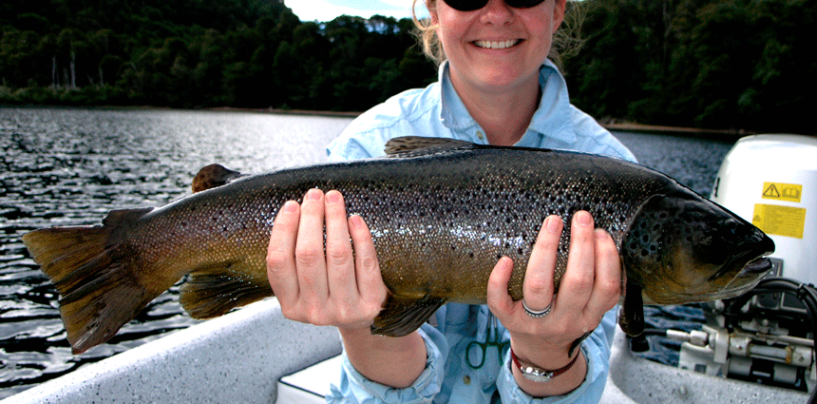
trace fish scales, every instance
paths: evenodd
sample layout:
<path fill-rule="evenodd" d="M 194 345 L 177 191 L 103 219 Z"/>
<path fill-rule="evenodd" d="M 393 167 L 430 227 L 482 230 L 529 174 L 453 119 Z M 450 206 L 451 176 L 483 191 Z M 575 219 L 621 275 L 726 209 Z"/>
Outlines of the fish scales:
<path fill-rule="evenodd" d="M 637 218 L 648 216 L 656 199 L 671 207 L 686 202 L 721 220 L 737 220 L 663 174 L 629 162 L 580 153 L 546 151 L 535 149 L 481 147 L 460 141 L 420 139 L 425 145 L 393 153 L 392 157 L 289 169 L 244 178 L 194 194 L 158 209 L 113 211 L 91 237 L 89 228 L 43 229 L 24 236 L 27 247 L 60 291 L 62 315 L 74 350 L 81 351 L 108 339 L 144 305 L 186 275 L 180 302 L 193 317 L 219 316 L 232 308 L 273 294 L 267 279 L 265 261 L 270 231 L 279 208 L 288 200 L 301 201 L 308 189 L 337 190 L 344 195 L 348 214 L 359 214 L 370 227 L 383 278 L 391 293 L 372 331 L 388 335 L 404 335 L 416 328 L 444 302 L 485 303 L 488 275 L 500 257 L 509 256 L 515 261 L 509 291 L 514 299 L 521 299 L 525 267 L 543 220 L 550 215 L 559 215 L 565 223 L 558 250 L 555 278 L 556 288 L 567 264 L 571 215 L 578 210 L 587 210 L 594 216 L 596 227 L 608 230 L 619 248 L 628 278 L 637 281 L 650 280 L 643 294 L 658 304 L 679 294 L 692 301 L 696 293 L 732 293 L 755 279 L 734 282 L 747 262 L 769 251 L 768 242 L 748 230 L 755 244 L 764 244 L 723 272 L 726 279 L 712 292 L 703 283 L 688 293 L 656 274 L 666 252 L 661 240 L 673 238 L 638 229 L 637 237 L 626 238 Z M 91 292 L 82 284 L 95 281 L 93 270 L 114 274 L 138 307 L 116 308 L 124 303 L 100 292 Z M 73 230 L 87 241 L 99 236 L 104 249 L 91 245 L 75 247 L 75 254 L 66 254 L 65 242 L 53 239 L 70 237 Z M 105 300 L 111 311 L 89 314 L 84 307 Z M 101 262 L 127 269 L 118 273 L 95 267 Z M 687 267 L 680 270 L 694 273 L 695 282 L 704 276 Z M 648 217 L 658 223 L 659 213 Z"/>
<path fill-rule="evenodd" d="M 590 178 L 596 167 L 586 155 L 563 154 L 547 155 L 537 151 L 520 151 L 506 164 L 496 164 L 508 158 L 506 150 L 484 149 L 462 157 L 460 152 L 448 160 L 415 158 L 408 162 L 395 159 L 279 172 L 234 184 L 234 188 L 213 190 L 212 194 L 200 194 L 207 202 L 198 202 L 196 196 L 146 215 L 144 219 L 151 222 L 136 243 L 145 245 L 140 249 L 153 252 L 145 266 L 159 268 L 175 265 L 179 270 L 173 275 L 178 278 L 192 267 L 244 257 L 252 258 L 253 279 L 266 279 L 264 257 L 273 220 L 279 207 L 287 200 L 299 200 L 310 188 L 336 189 L 345 195 L 348 213 L 361 215 L 370 227 L 385 281 L 390 288 L 418 294 L 435 293 L 454 301 L 472 302 L 484 301 L 488 276 L 499 257 L 506 255 L 514 259 L 515 267 L 510 289 L 514 298 L 520 298 L 524 267 L 544 218 L 552 214 L 562 216 L 568 229 L 570 214 L 581 209 L 589 210 L 596 219 L 598 227 L 605 228 L 619 241 L 627 219 L 652 190 L 642 186 L 628 186 L 613 175 L 602 180 Z M 570 231 L 565 231 L 560 243 L 556 283 L 565 270 Z M 174 223 L 194 236 L 192 240 L 182 240 L 173 232 L 158 238 L 156 228 L 173 228 Z M 452 271 L 467 276 L 468 283 L 449 275 Z M 222 236 L 219 243 L 206 242 L 215 234 Z M 574 172 L 562 172 L 556 167 L 572 166 Z M 584 194 L 598 191 L 596 198 Z M 608 210 L 618 212 L 615 216 L 606 214 Z"/>
<path fill-rule="evenodd" d="M 649 193 L 634 187 L 631 192 L 611 192 L 614 188 L 623 189 L 621 181 L 597 180 L 589 178 L 595 167 L 580 167 L 591 161 L 583 155 L 565 155 L 549 156 L 539 152 L 518 152 L 517 158 L 508 158 L 506 150 L 484 149 L 465 157 L 457 155 L 440 165 L 438 159 L 417 159 L 409 163 L 390 161 L 381 162 L 384 171 L 402 170 L 400 183 L 393 188 L 375 186 L 380 178 L 373 170 L 374 178 L 351 184 L 330 184 L 346 195 L 349 212 L 360 214 L 370 226 L 386 284 L 396 285 L 399 280 L 403 290 L 409 289 L 418 294 L 434 292 L 454 301 L 473 302 L 484 301 L 488 277 L 498 258 L 506 254 L 514 260 L 515 268 L 510 287 L 513 298 L 520 298 L 524 267 L 543 221 L 550 213 L 563 217 L 568 228 L 570 214 L 581 209 L 589 210 L 597 219 L 597 225 L 610 231 L 614 238 L 620 239 L 628 216 Z M 565 268 L 570 231 L 564 231 L 560 245 L 556 276 L 558 281 Z M 372 211 L 372 207 L 363 195 L 378 194 L 383 215 Z M 583 194 L 590 190 L 589 183 L 600 194 L 594 198 Z M 562 173 L 557 169 L 564 166 L 575 167 L 575 173 Z M 468 282 L 451 276 L 452 272 L 468 277 Z M 606 214 L 608 209 L 621 213 L 615 215 Z M 392 173 L 384 173 L 383 178 L 389 178 Z M 496 164 L 504 160 L 511 160 L 504 164 Z"/>

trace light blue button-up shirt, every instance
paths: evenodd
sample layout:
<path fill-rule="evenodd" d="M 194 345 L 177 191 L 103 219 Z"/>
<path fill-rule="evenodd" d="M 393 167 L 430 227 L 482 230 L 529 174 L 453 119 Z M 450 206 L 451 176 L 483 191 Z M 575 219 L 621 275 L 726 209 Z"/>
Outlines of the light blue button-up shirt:
<path fill-rule="evenodd" d="M 536 399 L 521 390 L 512 375 L 508 351 L 488 346 L 482 367 L 474 369 L 468 366 L 468 346 L 472 341 L 485 342 L 487 336 L 499 335 L 502 343 L 510 340 L 509 333 L 500 323 L 494 331 L 488 306 L 448 304 L 437 311 L 431 322 L 422 326 L 420 332 L 425 342 L 428 356 L 425 370 L 410 387 L 402 389 L 395 389 L 368 380 L 356 371 L 344 354 L 340 384 L 332 386 L 327 401 L 331 403 L 537 403 L 597 403 L 601 397 L 609 368 L 610 348 L 616 323 L 615 309 L 608 312 L 599 326 L 580 346 L 588 362 L 588 373 L 583 383 L 567 395 Z M 354 120 L 327 149 L 330 161 L 350 160 L 381 156 L 387 139 L 402 136 L 422 136 L 459 139 L 481 144 L 488 144 L 484 131 L 471 116 L 450 82 L 447 62 L 440 66 L 439 81 L 425 88 L 405 91 L 374 107 Z M 570 104 L 564 77 L 549 60 L 540 68 L 541 101 L 526 132 L 516 145 L 522 147 L 563 149 L 602 154 L 635 161 L 633 154 L 591 117 Z M 472 357 L 472 365 L 480 361 Z"/>
<path fill-rule="evenodd" d="M 484 131 L 471 116 L 451 84 L 448 72 L 448 66 L 446 62 L 440 66 L 439 81 L 423 89 L 414 89 L 405 91 L 372 108 L 355 119 L 328 148 L 329 160 L 334 161 L 360 159 L 384 155 L 384 146 L 387 140 L 400 136 L 420 136 L 458 139 L 480 144 L 488 144 Z M 532 118 L 528 130 L 514 146 L 524 147 L 572 150 L 607 155 L 634 161 L 632 153 L 591 117 L 570 104 L 566 84 L 560 72 L 548 59 L 540 70 L 540 83 L 542 90 L 540 105 Z"/>

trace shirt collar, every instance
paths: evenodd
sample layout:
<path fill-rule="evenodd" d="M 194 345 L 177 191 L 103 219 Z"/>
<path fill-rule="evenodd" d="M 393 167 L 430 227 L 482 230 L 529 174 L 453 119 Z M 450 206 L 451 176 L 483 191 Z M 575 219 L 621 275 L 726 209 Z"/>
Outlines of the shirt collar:
<path fill-rule="evenodd" d="M 545 62 L 540 68 L 540 86 L 542 93 L 540 104 L 533 116 L 528 131 L 525 136 L 529 135 L 531 131 L 535 132 L 539 135 L 568 143 L 575 143 L 576 135 L 573 129 L 570 105 L 566 82 L 564 78 L 552 61 L 547 58 Z"/>
<path fill-rule="evenodd" d="M 540 86 L 542 93 L 540 104 L 533 116 L 529 127 L 516 146 L 537 147 L 545 137 L 568 143 L 575 143 L 576 137 L 571 121 L 571 114 L 566 82 L 556 66 L 547 58 L 545 62 L 540 69 Z M 444 61 L 440 66 L 438 79 L 440 83 L 441 101 L 440 119 L 443 125 L 453 131 L 464 131 L 479 124 L 473 119 L 451 83 L 448 61 Z"/>
<path fill-rule="evenodd" d="M 454 131 L 459 131 L 468 129 L 478 124 L 471 116 L 458 94 L 451 83 L 448 60 L 446 60 L 440 66 L 438 79 L 440 83 L 442 104 L 440 118 L 443 125 Z"/>

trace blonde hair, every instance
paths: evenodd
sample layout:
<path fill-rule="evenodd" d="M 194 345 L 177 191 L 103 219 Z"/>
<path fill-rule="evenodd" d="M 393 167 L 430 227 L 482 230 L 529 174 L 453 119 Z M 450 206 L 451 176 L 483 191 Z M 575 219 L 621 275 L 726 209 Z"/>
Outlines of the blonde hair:
<path fill-rule="evenodd" d="M 564 60 L 577 54 L 584 41 L 581 37 L 581 26 L 586 16 L 587 8 L 586 1 L 566 0 L 565 18 L 560 28 L 555 32 L 548 56 L 561 70 Z M 436 32 L 438 25 L 432 23 L 431 18 L 418 19 L 416 13 L 416 7 L 418 0 L 412 0 L 412 18 L 416 28 L 415 35 L 422 47 L 424 54 L 438 65 L 447 60 L 442 44 L 439 39 Z M 427 8 L 431 9 L 435 7 L 438 0 L 425 0 Z"/>
<path fill-rule="evenodd" d="M 447 59 L 444 52 L 442 45 L 436 33 L 437 25 L 432 23 L 431 18 L 418 19 L 416 13 L 416 7 L 418 0 L 413 0 L 412 5 L 412 19 L 416 28 L 415 35 L 422 46 L 424 54 L 438 65 Z M 436 7 L 436 0 L 426 0 L 426 6 L 429 10 L 433 7 Z"/>

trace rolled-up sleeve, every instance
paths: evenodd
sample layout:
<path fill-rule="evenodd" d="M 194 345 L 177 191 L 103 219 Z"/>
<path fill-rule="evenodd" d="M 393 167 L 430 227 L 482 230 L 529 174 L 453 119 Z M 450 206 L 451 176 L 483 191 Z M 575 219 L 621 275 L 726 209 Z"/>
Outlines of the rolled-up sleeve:
<path fill-rule="evenodd" d="M 510 354 L 506 359 L 497 383 L 497 387 L 503 404 L 537 404 L 598 403 L 602 395 L 609 370 L 609 360 L 612 342 L 616 324 L 616 317 L 617 307 L 606 313 L 601 323 L 587 339 L 581 343 L 581 348 L 587 360 L 587 374 L 582 384 L 574 390 L 566 395 L 543 398 L 534 398 L 522 390 L 517 383 L 510 368 Z"/>
<path fill-rule="evenodd" d="M 401 403 L 412 404 L 431 403 L 441 389 L 444 378 L 445 360 L 448 348 L 445 337 L 435 328 L 425 324 L 419 331 L 426 345 L 427 359 L 426 368 L 412 385 L 406 388 L 394 388 L 371 381 L 358 372 L 353 366 L 344 352 L 342 358 L 341 378 L 339 384 L 330 386 L 330 393 L 327 397 L 327 403 L 339 403 L 376 404 Z"/>

